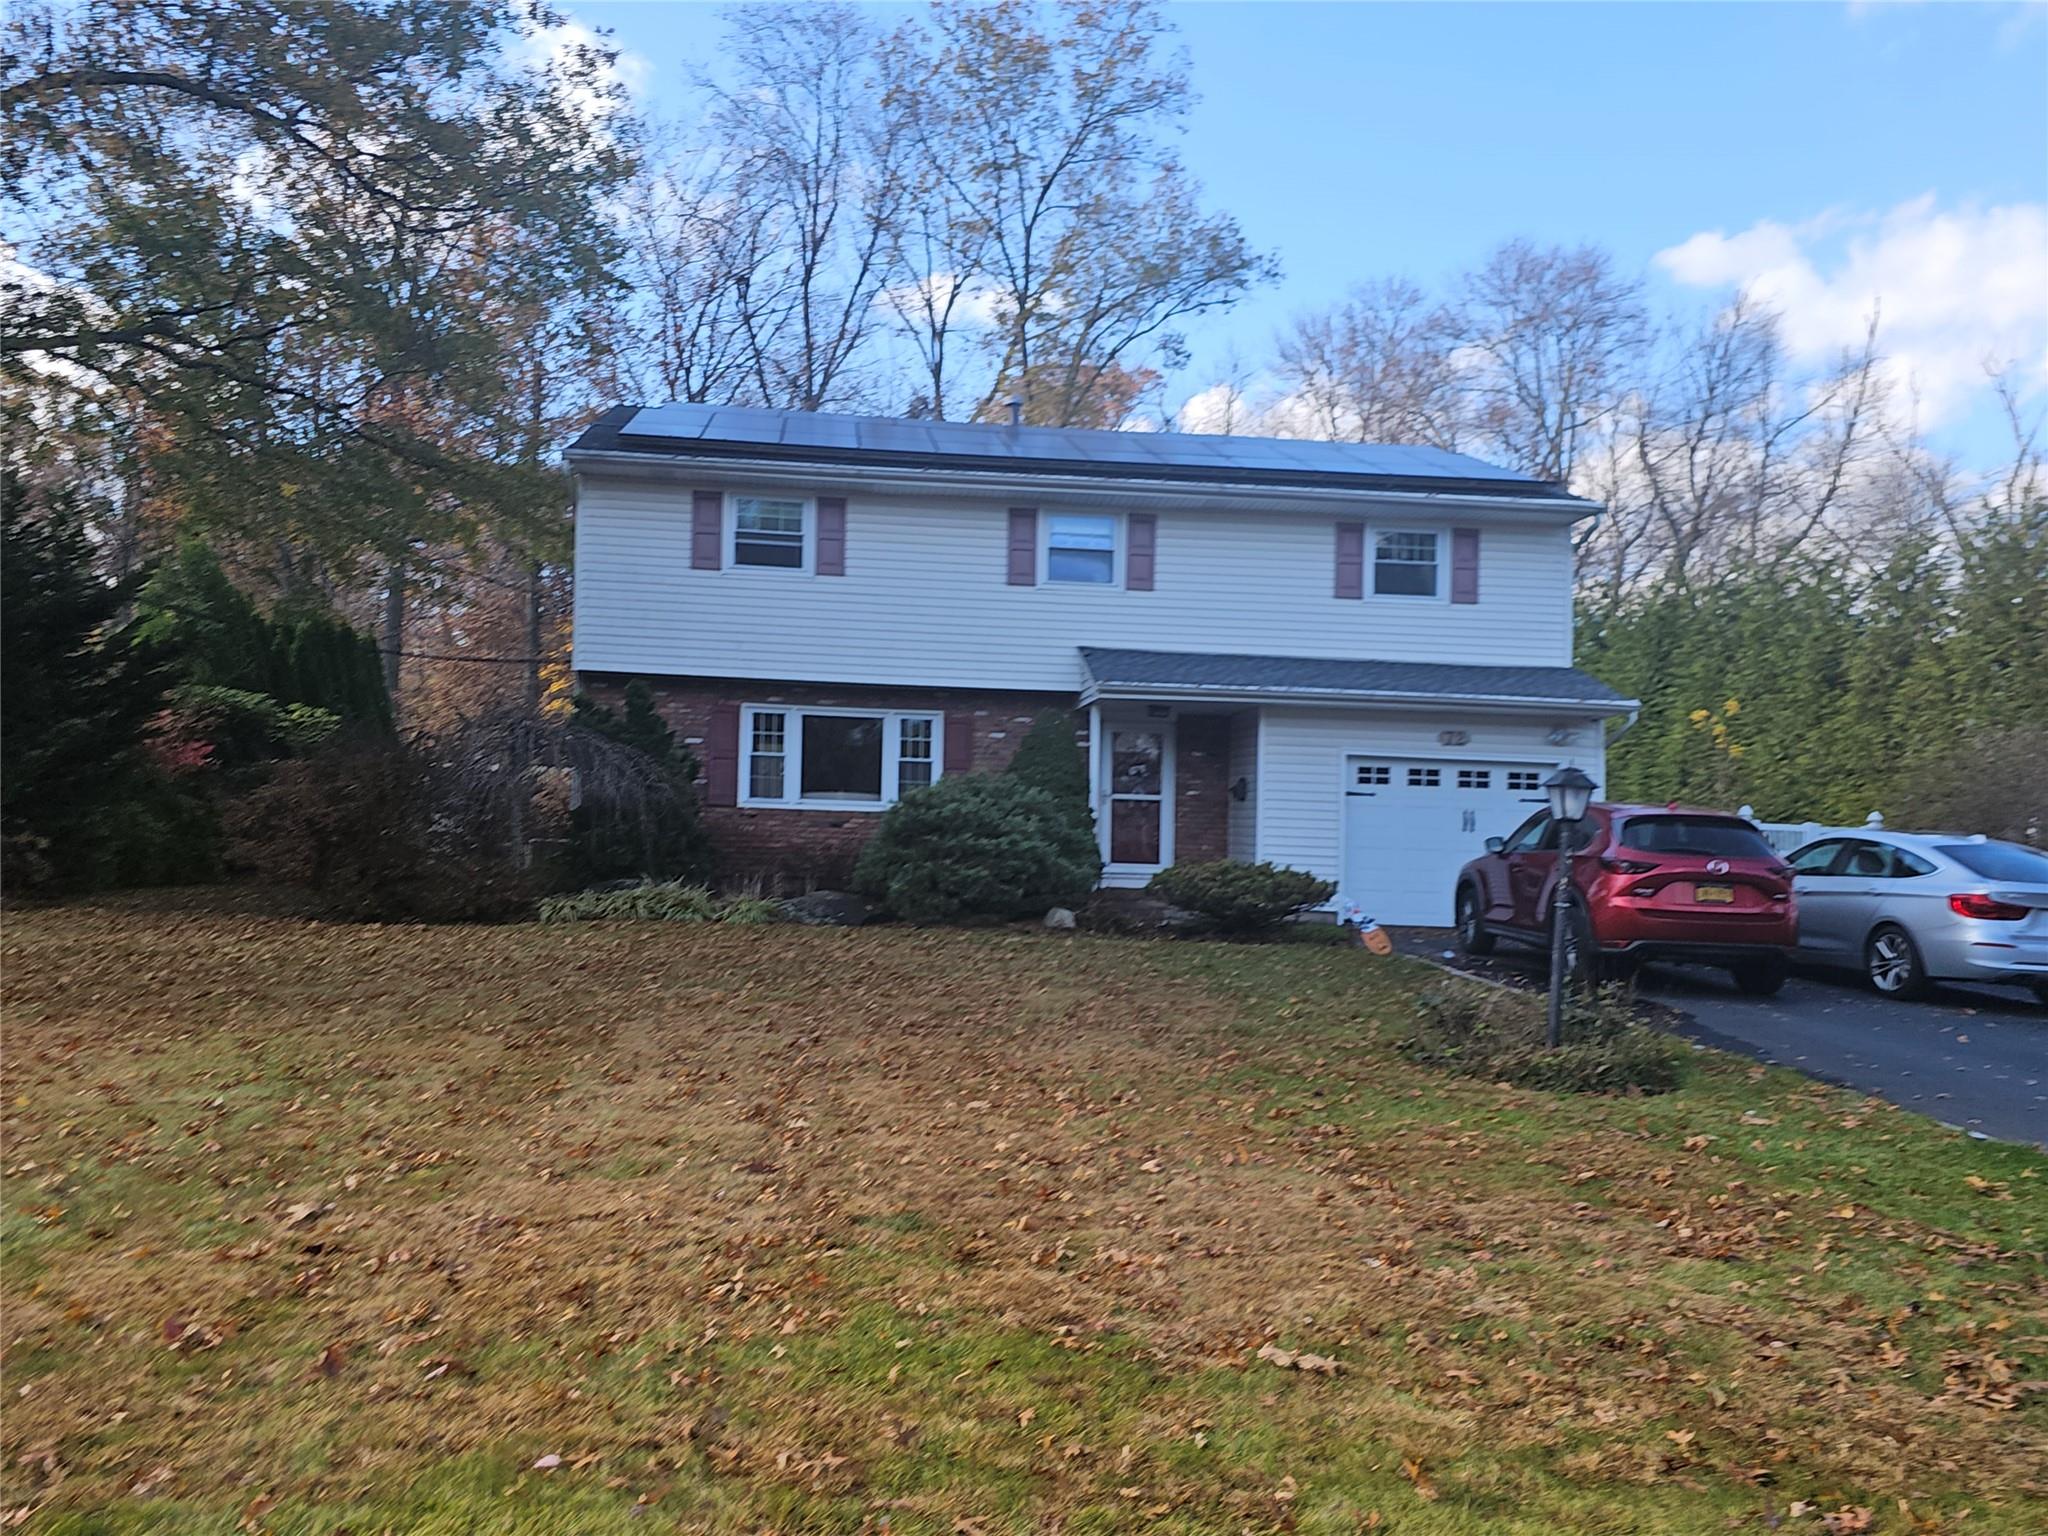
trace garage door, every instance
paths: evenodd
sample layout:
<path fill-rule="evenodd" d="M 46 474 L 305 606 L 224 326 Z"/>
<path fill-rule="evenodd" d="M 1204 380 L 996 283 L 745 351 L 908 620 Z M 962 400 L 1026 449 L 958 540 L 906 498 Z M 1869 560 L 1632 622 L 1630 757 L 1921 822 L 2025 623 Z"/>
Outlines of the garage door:
<path fill-rule="evenodd" d="M 1506 836 L 1546 800 L 1542 782 L 1553 765 L 1524 762 L 1480 762 L 1357 756 L 1347 760 L 1342 901 L 1353 902 L 1381 923 L 1445 927 L 1452 923 L 1455 878 L 1463 864 L 1481 852 L 1488 836 Z"/>

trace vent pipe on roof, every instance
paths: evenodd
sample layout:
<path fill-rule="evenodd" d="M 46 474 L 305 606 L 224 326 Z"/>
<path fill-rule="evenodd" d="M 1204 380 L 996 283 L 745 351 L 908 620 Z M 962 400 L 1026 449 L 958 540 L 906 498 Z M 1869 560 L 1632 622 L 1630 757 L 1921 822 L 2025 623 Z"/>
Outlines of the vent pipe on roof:
<path fill-rule="evenodd" d="M 1013 397 L 1006 401 L 1008 412 L 1008 425 L 1013 428 L 1021 426 L 1024 402 L 1021 398 Z"/>

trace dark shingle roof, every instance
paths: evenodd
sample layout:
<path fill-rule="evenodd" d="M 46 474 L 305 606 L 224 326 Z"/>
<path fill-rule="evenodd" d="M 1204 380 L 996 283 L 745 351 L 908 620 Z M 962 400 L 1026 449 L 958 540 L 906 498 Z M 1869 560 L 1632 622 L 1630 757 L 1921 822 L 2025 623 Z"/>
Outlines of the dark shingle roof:
<path fill-rule="evenodd" d="M 1472 458 L 1429 447 L 1343 443 L 1182 433 L 1130 432 L 863 417 L 721 406 L 673 404 L 651 407 L 619 406 L 601 416 L 572 445 L 569 453 L 639 453 L 654 456 L 721 457 L 884 468 L 948 468 L 1017 474 L 1504 496 L 1593 511 L 1593 505 L 1557 487 Z"/>
<path fill-rule="evenodd" d="M 1332 698 L 1492 701 L 1593 707 L 1619 713 L 1637 705 L 1584 672 L 1568 667 L 1500 666 L 1161 652 L 1083 647 L 1080 652 L 1093 692 L 1153 690 L 1174 694 L 1309 696 Z"/>

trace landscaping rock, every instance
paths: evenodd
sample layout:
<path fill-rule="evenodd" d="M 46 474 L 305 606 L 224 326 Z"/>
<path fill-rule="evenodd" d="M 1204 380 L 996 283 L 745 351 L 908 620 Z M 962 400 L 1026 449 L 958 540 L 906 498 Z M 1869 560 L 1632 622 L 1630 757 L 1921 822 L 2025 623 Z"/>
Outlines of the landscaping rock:
<path fill-rule="evenodd" d="M 874 914 L 868 904 L 858 896 L 845 892 L 818 891 L 785 900 L 781 905 L 788 920 L 804 925 L 856 927 L 871 921 Z"/>
<path fill-rule="evenodd" d="M 1047 912 L 1044 921 L 1044 926 L 1049 929 L 1058 930 L 1074 930 L 1077 925 L 1076 915 L 1073 910 L 1062 907 L 1054 907 Z"/>
<path fill-rule="evenodd" d="M 1103 889 L 1095 892 L 1077 915 L 1077 926 L 1090 932 L 1121 934 L 1168 933 L 1201 927 L 1204 921 L 1200 916 L 1141 890 L 1121 889 Z"/>

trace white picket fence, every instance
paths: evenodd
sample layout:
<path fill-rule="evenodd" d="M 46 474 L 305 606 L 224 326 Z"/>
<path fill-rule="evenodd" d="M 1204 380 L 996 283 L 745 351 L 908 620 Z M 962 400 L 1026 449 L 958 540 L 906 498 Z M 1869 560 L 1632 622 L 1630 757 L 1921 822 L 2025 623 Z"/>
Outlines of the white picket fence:
<path fill-rule="evenodd" d="M 1860 828 L 1837 827 L 1815 822 L 1787 823 L 1767 823 L 1756 818 L 1753 806 L 1745 805 L 1739 808 L 1739 814 L 1756 825 L 1774 851 L 1782 855 L 1789 854 L 1805 844 L 1825 835 L 1849 833 L 1859 830 L 1881 830 L 1885 824 L 1883 813 L 1872 811 Z"/>

